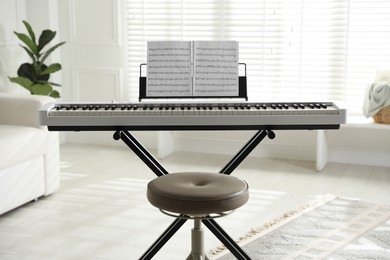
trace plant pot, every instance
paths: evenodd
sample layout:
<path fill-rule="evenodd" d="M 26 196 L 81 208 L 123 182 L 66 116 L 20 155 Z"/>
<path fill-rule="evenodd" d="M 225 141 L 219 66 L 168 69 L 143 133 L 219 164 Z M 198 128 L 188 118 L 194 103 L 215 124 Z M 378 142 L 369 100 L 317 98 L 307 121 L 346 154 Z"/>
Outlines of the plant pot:
<path fill-rule="evenodd" d="M 388 106 L 387 106 L 378 111 L 373 117 L 374 121 L 377 123 L 386 124 L 390 124 L 390 105 Z"/>

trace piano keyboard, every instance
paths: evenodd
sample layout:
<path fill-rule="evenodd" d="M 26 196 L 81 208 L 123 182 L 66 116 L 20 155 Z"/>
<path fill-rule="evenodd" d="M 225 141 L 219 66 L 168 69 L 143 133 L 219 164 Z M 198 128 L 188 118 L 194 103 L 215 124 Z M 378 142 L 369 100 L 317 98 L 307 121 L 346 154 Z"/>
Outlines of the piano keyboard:
<path fill-rule="evenodd" d="M 161 104 L 153 103 L 85 103 L 78 104 L 74 103 L 52 103 L 45 106 L 40 110 L 40 116 L 41 124 L 48 126 L 50 130 L 73 131 L 98 130 L 222 130 L 295 129 L 336 129 L 346 121 L 346 110 L 338 108 L 335 104 L 330 102 L 318 103 L 255 103 L 243 102 L 241 103 L 192 103 L 186 104 L 180 103 L 165 103 Z"/>

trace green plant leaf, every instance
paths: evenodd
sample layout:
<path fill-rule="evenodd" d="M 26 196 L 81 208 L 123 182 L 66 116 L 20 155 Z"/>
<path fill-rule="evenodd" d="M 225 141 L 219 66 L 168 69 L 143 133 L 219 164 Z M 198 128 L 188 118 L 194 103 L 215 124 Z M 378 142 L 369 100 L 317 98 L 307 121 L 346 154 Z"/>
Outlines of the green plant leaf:
<path fill-rule="evenodd" d="M 52 91 L 53 89 L 51 85 L 49 84 L 35 84 L 31 86 L 31 93 L 37 95 L 45 95 L 45 96 L 49 95 Z"/>
<path fill-rule="evenodd" d="M 36 75 L 38 78 L 42 73 L 42 67 L 39 63 L 35 62 L 31 65 L 33 65 L 33 68 Z"/>
<path fill-rule="evenodd" d="M 25 63 L 20 66 L 18 70 L 18 76 L 29 78 L 33 83 L 45 83 L 49 80 L 50 76 L 49 74 L 42 74 L 42 70 L 43 71 L 48 68 L 45 64 L 41 64 L 34 62 L 36 63 L 29 64 L 31 63 Z"/>
<path fill-rule="evenodd" d="M 27 63 L 23 63 L 19 68 L 17 72 L 18 76 L 22 77 L 27 78 L 33 82 L 35 82 L 37 78 L 36 77 L 36 73 L 32 64 Z"/>
<path fill-rule="evenodd" d="M 56 64 L 52 64 L 48 67 L 42 71 L 40 75 L 44 75 L 53 73 L 57 71 L 61 70 L 61 65 L 58 63 L 54 63 Z"/>
<path fill-rule="evenodd" d="M 43 30 L 41 34 L 39 40 L 38 46 L 38 50 L 40 51 L 55 37 L 56 33 L 55 31 L 47 30 Z"/>
<path fill-rule="evenodd" d="M 41 82 L 48 83 L 47 81 L 49 80 L 50 76 L 50 74 L 43 74 L 42 72 L 47 69 L 47 66 L 45 64 L 39 63 L 37 64 L 40 64 L 39 74 L 38 72 L 36 72 L 37 74 L 37 82 L 34 83 Z"/>
<path fill-rule="evenodd" d="M 60 97 L 60 93 L 58 91 L 54 90 L 50 93 L 50 97 L 57 98 L 59 98 Z"/>
<path fill-rule="evenodd" d="M 53 86 L 61 87 L 61 85 L 57 83 L 51 82 L 46 82 Z"/>
<path fill-rule="evenodd" d="M 27 53 L 29 55 L 33 62 L 36 62 L 36 59 L 33 53 L 26 47 L 22 45 L 20 45 Z"/>
<path fill-rule="evenodd" d="M 35 35 L 30 24 L 26 21 L 23 21 L 24 24 L 33 42 L 35 43 L 36 40 Z"/>
<path fill-rule="evenodd" d="M 34 83 L 29 79 L 24 77 L 9 77 L 10 81 L 14 83 L 18 84 L 23 87 L 27 89 L 31 92 L 31 87 Z"/>
<path fill-rule="evenodd" d="M 42 54 L 41 62 L 43 63 L 50 54 L 57 48 L 66 43 L 64 42 L 60 42 L 62 43 L 59 43 L 55 45 Z"/>
<path fill-rule="evenodd" d="M 14 32 L 17 37 L 23 42 L 24 42 L 31 51 L 32 53 L 38 57 L 39 57 L 39 53 L 38 48 L 35 43 L 35 42 L 32 41 L 27 35 L 22 33 Z"/>

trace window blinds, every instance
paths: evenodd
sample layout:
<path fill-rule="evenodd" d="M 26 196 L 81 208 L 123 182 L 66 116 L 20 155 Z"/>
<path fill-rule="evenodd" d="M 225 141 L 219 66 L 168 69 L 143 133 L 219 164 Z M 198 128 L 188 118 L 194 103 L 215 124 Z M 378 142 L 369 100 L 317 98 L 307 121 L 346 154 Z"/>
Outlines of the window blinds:
<path fill-rule="evenodd" d="M 153 40 L 234 40 L 240 41 L 240 61 L 247 64 L 248 97 L 253 101 L 333 101 L 346 106 L 352 114 L 361 114 L 361 108 L 366 87 L 372 81 L 377 69 L 386 65 L 390 58 L 390 0 L 263 0 L 168 0 L 164 1 L 154 0 L 127 0 L 127 35 L 129 87 L 127 95 L 133 100 L 138 99 L 138 90 L 139 64 L 146 62 L 146 42 Z"/>

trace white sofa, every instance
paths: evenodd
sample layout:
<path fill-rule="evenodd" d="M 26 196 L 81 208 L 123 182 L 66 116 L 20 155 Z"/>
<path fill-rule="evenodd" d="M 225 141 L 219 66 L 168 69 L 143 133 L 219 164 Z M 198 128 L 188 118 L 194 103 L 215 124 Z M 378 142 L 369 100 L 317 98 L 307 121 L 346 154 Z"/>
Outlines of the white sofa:
<path fill-rule="evenodd" d="M 44 96 L 20 95 L 0 93 L 0 214 L 4 213 L 42 196 L 46 196 L 56 191 L 59 187 L 59 136 L 57 132 L 49 132 L 46 128 L 39 125 L 38 110 L 42 105 L 54 99 Z"/>

